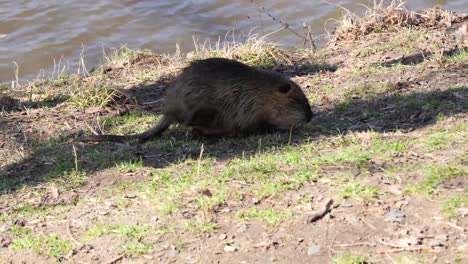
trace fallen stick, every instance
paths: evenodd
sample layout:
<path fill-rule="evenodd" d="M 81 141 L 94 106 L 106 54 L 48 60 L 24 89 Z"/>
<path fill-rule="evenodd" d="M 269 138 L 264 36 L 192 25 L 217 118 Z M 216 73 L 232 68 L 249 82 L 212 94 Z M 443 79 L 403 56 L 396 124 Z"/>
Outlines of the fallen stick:
<path fill-rule="evenodd" d="M 114 258 L 109 261 L 105 262 L 108 264 L 113 264 L 123 259 L 124 255 L 120 255 Z"/>
<path fill-rule="evenodd" d="M 389 250 L 376 252 L 379 254 L 397 253 L 404 252 L 439 252 L 430 247 L 402 247 L 404 248 L 400 248 Z"/>
<path fill-rule="evenodd" d="M 331 211 L 332 203 L 333 205 L 333 200 L 331 199 L 329 199 L 321 210 L 314 214 L 307 217 L 307 223 L 312 223 L 319 220 L 324 217 L 327 213 Z"/>

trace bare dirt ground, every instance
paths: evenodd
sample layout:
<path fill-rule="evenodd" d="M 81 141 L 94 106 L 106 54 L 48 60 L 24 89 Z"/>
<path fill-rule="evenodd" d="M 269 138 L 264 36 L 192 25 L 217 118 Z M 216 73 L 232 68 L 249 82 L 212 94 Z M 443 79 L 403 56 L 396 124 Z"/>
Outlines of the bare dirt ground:
<path fill-rule="evenodd" d="M 468 263 L 468 190 L 466 185 L 468 173 L 468 58 L 466 29 L 468 22 L 466 15 L 454 15 L 448 24 L 443 15 L 427 26 L 370 32 L 339 31 L 340 35 L 326 47 L 316 52 L 305 50 L 284 53 L 287 59 L 275 61 L 270 67 L 292 77 L 306 92 L 314 108 L 315 118 L 304 128 L 293 132 L 214 140 L 196 137 L 182 128 L 174 127 L 160 138 L 146 144 L 84 144 L 73 142 L 76 137 L 92 130 L 119 133 L 142 131 L 155 121 L 158 111 L 158 101 L 183 62 L 146 52 L 124 50 L 89 76 L 59 76 L 54 79 L 26 84 L 22 90 L 0 89 L 0 263 L 371 263 Z"/>

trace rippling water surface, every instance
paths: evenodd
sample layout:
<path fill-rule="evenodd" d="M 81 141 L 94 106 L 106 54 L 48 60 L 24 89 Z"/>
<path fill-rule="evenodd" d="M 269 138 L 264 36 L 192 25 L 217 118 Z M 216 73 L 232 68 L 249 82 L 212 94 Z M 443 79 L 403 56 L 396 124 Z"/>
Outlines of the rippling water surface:
<path fill-rule="evenodd" d="M 310 25 L 316 35 L 324 34 L 324 22 L 332 18 L 339 18 L 342 13 L 341 9 L 321 1 L 303 0 L 278 1 L 274 0 L 239 0 L 235 1 L 215 0 L 194 0 L 190 1 L 168 0 L 122 0 L 118 1 L 102 0 L 0 0 L 0 83 L 14 79 L 15 61 L 19 66 L 19 75 L 20 79 L 33 78 L 43 69 L 50 74 L 56 61 L 63 57 L 62 64 L 72 71 L 76 69 L 82 51 L 88 68 L 100 63 L 104 49 L 126 45 L 131 48 L 147 48 L 166 53 L 174 52 L 177 42 L 185 53 L 193 48 L 193 36 L 202 40 L 208 39 L 215 40 L 233 28 L 238 32 L 247 32 L 254 27 L 259 35 L 271 32 L 281 27 L 277 22 L 272 20 L 267 13 L 291 25 L 294 30 L 303 33 L 303 24 Z M 468 0 L 439 1 L 423 0 L 408 0 L 409 9 L 417 10 L 430 7 L 437 4 L 451 10 L 468 12 Z M 286 30 L 273 34 L 272 39 L 287 47 L 302 45 L 301 39 Z M 354 11 L 363 11 L 362 3 L 367 5 L 370 1 L 342 0 L 329 0 L 329 2 L 340 5 Z"/>

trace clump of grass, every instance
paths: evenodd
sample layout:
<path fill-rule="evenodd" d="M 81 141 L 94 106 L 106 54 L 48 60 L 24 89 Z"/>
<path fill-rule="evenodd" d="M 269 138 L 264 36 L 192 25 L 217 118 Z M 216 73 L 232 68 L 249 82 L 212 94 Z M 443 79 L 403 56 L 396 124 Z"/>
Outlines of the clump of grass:
<path fill-rule="evenodd" d="M 147 49 L 139 50 L 138 48 L 137 50 L 131 49 L 125 46 L 122 46 L 122 47 L 114 49 L 111 50 L 111 53 L 108 57 L 106 54 L 104 55 L 105 63 L 112 64 L 126 64 L 130 63 L 132 59 L 134 59 L 139 56 L 144 56 L 155 55 L 151 50 Z"/>
<path fill-rule="evenodd" d="M 407 191 L 411 193 L 421 192 L 427 196 L 430 196 L 438 192 L 438 186 L 443 182 L 450 179 L 457 177 L 467 177 L 468 173 L 462 166 L 451 163 L 449 164 L 432 167 L 426 178 L 418 184 L 410 187 Z"/>
<path fill-rule="evenodd" d="M 463 135 L 466 133 L 466 127 L 460 131 L 453 130 L 453 127 L 441 132 L 435 131 L 426 138 L 422 139 L 424 146 L 427 151 L 432 151 L 451 148 L 454 144 L 459 143 L 463 143 L 464 139 Z M 463 124 L 459 126 L 467 126 Z"/>
<path fill-rule="evenodd" d="M 289 62 L 289 60 L 284 52 L 277 48 L 275 44 L 267 41 L 265 36 L 260 36 L 257 34 L 253 34 L 250 32 L 247 36 L 244 42 L 240 42 L 235 39 L 234 32 L 231 41 L 227 40 L 227 35 L 224 41 L 218 40 L 214 45 L 209 42 L 199 43 L 194 40 L 195 47 L 195 51 L 189 55 L 189 59 L 198 59 L 214 57 L 220 57 L 238 60 L 244 63 L 261 67 L 271 67 L 278 62 Z"/>
<path fill-rule="evenodd" d="M 108 130 L 109 133 L 114 134 L 119 134 L 140 133 L 146 130 L 150 125 L 154 125 L 157 121 L 158 117 L 154 115 L 147 114 L 140 112 L 132 112 L 122 116 L 114 116 L 105 118 L 102 122 L 101 125 L 102 128 Z"/>
<path fill-rule="evenodd" d="M 359 200 L 370 201 L 374 201 L 381 193 L 381 192 L 378 188 L 374 187 L 367 186 L 360 183 L 353 179 L 351 179 L 341 187 L 341 191 L 339 192 L 339 196 L 342 198 L 347 199 L 351 199 L 361 201 Z"/>
<path fill-rule="evenodd" d="M 143 168 L 143 162 L 141 158 L 139 160 L 133 161 L 124 161 L 116 165 L 117 172 L 118 171 L 124 173 L 133 172 Z"/>
<path fill-rule="evenodd" d="M 200 236 L 205 233 L 212 233 L 218 228 L 217 224 L 213 222 L 195 221 L 189 221 L 185 226 L 185 230 L 189 231 L 189 232 L 198 236 Z"/>
<path fill-rule="evenodd" d="M 144 240 L 150 230 L 146 226 L 119 224 L 114 225 L 102 225 L 96 226 L 88 230 L 86 233 L 89 238 L 99 237 L 113 233 L 117 234 L 123 241 L 122 249 L 123 253 L 122 254 L 128 257 L 140 256 L 149 253 L 154 243 L 148 242 Z"/>
<path fill-rule="evenodd" d="M 443 211 L 446 216 L 450 218 L 455 218 L 459 216 L 458 210 L 456 209 L 464 207 L 468 207 L 468 195 L 466 194 L 462 194 L 448 199 L 444 201 L 443 206 Z"/>
<path fill-rule="evenodd" d="M 453 54 L 451 54 L 445 57 L 445 61 L 448 63 L 452 63 L 461 64 L 465 63 L 465 65 L 468 61 L 468 48 L 464 48 L 466 49 L 462 49 Z"/>
<path fill-rule="evenodd" d="M 376 53 L 376 50 L 372 48 L 368 47 L 361 47 L 356 49 L 351 52 L 351 55 L 355 57 L 367 57 L 372 55 Z"/>
<path fill-rule="evenodd" d="M 40 79 L 33 81 L 29 82 L 24 85 L 23 89 L 27 91 L 28 100 L 31 102 L 51 102 L 62 98 L 66 98 L 68 93 L 68 89 L 72 88 L 74 84 L 82 81 L 82 77 L 77 75 L 71 75 L 62 73 L 56 76 L 54 74 L 48 78 L 44 77 Z"/>
<path fill-rule="evenodd" d="M 280 223 L 285 219 L 292 216 L 292 213 L 288 211 L 280 211 L 273 208 L 272 208 L 265 210 L 260 209 L 253 207 L 252 208 L 239 211 L 236 216 L 242 220 L 256 219 L 265 220 L 268 224 L 272 225 L 276 225 Z"/>
<path fill-rule="evenodd" d="M 29 229 L 22 228 L 18 228 L 12 231 L 15 233 L 15 237 L 12 241 L 11 246 L 13 250 L 24 250 L 31 251 L 37 254 L 45 255 L 54 258 L 58 260 L 62 260 L 65 256 L 72 252 L 73 246 L 71 242 L 67 240 L 61 239 L 57 234 L 43 235 L 33 236 Z"/>
<path fill-rule="evenodd" d="M 216 210 L 224 205 L 227 198 L 227 193 L 225 192 L 220 192 L 217 189 L 216 193 L 212 194 L 209 196 L 203 195 L 205 194 L 200 194 L 197 198 L 195 202 L 198 208 L 206 212 L 211 212 L 216 211 Z"/>
<path fill-rule="evenodd" d="M 414 19 L 415 13 L 408 11 L 405 7 L 403 1 L 398 1 L 392 0 L 387 6 L 385 1 L 375 1 L 373 6 L 367 8 L 366 14 L 362 17 L 340 6 L 345 12 L 338 24 L 334 34 L 334 41 L 347 40 L 354 40 L 364 35 L 367 35 L 371 33 L 379 33 L 386 32 L 409 25 L 412 21 Z"/>
<path fill-rule="evenodd" d="M 69 105 L 77 108 L 82 109 L 94 106 L 101 107 L 107 106 L 116 101 L 118 96 L 117 92 L 113 89 L 106 86 L 102 84 L 98 84 L 91 80 L 83 86 L 72 90 L 70 97 L 67 101 Z"/>

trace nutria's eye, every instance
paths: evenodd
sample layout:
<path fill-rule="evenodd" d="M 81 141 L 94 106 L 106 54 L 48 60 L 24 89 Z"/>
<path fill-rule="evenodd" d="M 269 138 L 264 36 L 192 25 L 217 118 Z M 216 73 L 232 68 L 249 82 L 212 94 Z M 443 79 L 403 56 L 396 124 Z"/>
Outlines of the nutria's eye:
<path fill-rule="evenodd" d="M 288 83 L 286 84 L 284 84 L 279 87 L 279 91 L 282 93 L 286 93 L 290 91 L 291 87 L 292 86 Z"/>

